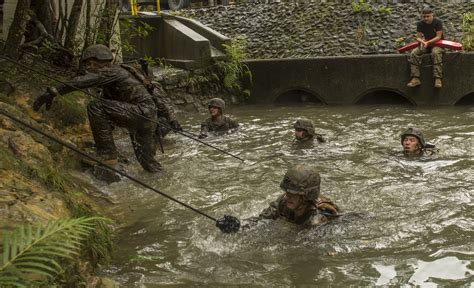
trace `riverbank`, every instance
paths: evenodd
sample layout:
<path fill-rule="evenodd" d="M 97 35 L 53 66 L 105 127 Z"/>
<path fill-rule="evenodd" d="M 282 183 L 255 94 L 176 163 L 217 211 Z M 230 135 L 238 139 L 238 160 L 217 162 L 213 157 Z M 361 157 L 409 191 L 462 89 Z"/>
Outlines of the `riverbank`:
<path fill-rule="evenodd" d="M 50 221 L 93 216 L 111 217 L 107 211 L 112 205 L 108 198 L 96 187 L 89 182 L 80 171 L 78 158 L 75 154 L 53 141 L 48 139 L 0 114 L 0 176 L 2 180 L 0 184 L 0 239 L 21 225 L 44 225 Z M 34 127 L 72 144 L 77 145 L 84 140 L 91 137 L 87 126 L 84 105 L 85 95 L 75 95 L 56 101 L 56 108 L 47 114 L 32 112 L 31 105 L 34 98 L 39 92 L 40 87 L 51 84 L 29 73 L 24 75 L 8 63 L 2 62 L 3 67 L 1 75 L 0 109 Z M 83 244 L 80 254 L 71 261 L 61 261 L 62 273 L 57 276 L 54 283 L 68 286 L 110 287 L 110 281 L 95 274 L 102 264 L 107 263 L 112 246 L 112 231 L 117 223 L 110 225 L 102 225 L 97 221 L 95 228 Z"/>
<path fill-rule="evenodd" d="M 108 226 L 99 226 L 84 246 L 80 257 L 68 263 L 63 274 L 54 283 L 68 283 L 74 286 L 85 284 L 91 287 L 108 287 L 113 284 L 108 279 L 95 276 L 95 271 L 108 260 L 112 241 L 112 231 L 120 226 L 127 215 L 111 212 L 114 206 L 108 195 L 104 194 L 100 186 L 102 182 L 95 180 L 91 181 L 91 174 L 85 170 L 81 163 L 80 158 L 76 153 L 0 114 L 0 175 L 2 179 L 0 186 L 0 228 L 2 236 L 20 225 L 43 225 L 52 220 L 92 216 L 101 216 L 113 219 L 114 223 Z M 87 118 L 86 107 L 92 96 L 79 92 L 74 92 L 55 99 L 50 111 L 32 111 L 33 100 L 49 86 L 54 86 L 58 83 L 6 61 L 2 61 L 0 88 L 0 109 L 36 128 L 88 152 L 93 141 Z M 203 70 L 191 71 L 179 70 L 168 66 L 152 67 L 154 78 L 163 88 L 164 101 L 175 111 L 189 112 L 206 111 L 208 99 L 215 97 L 225 98 L 228 104 L 239 104 L 245 101 L 242 89 L 224 87 L 219 70 L 214 66 Z M 65 80 L 75 75 L 74 71 L 64 70 L 60 67 L 45 64 L 31 55 L 27 55 L 20 61 L 24 64 L 60 80 Z M 75 278 L 69 275 L 80 275 Z"/>

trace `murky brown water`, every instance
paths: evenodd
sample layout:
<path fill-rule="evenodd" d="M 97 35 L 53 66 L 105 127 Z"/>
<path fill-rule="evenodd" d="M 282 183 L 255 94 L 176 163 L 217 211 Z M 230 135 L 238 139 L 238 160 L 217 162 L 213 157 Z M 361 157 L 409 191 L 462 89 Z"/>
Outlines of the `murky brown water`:
<path fill-rule="evenodd" d="M 167 172 L 159 178 L 141 173 L 141 169 L 135 161 L 128 171 L 165 192 L 215 217 L 231 214 L 242 219 L 256 215 L 281 193 L 279 183 L 287 167 L 296 163 L 307 163 L 319 167 L 322 177 L 322 192 L 336 201 L 345 212 L 360 212 L 361 216 L 353 216 L 317 229 L 302 231 L 284 221 L 264 222 L 253 228 L 233 235 L 222 234 L 210 220 L 126 180 L 103 188 L 117 203 L 116 212 L 126 219 L 125 228 L 119 232 L 112 264 L 102 272 L 126 287 L 147 287 L 203 285 L 221 286 L 225 285 L 286 286 L 310 285 L 335 286 L 417 285 L 431 287 L 438 285 L 473 287 L 474 273 L 473 209 L 474 179 L 474 107 L 416 108 L 395 106 L 287 107 L 249 107 L 235 108 L 231 112 L 243 125 L 238 133 L 208 140 L 213 144 L 237 154 L 255 165 L 243 163 L 174 134 L 165 144 L 166 154 L 159 156 Z M 418 126 L 441 151 L 436 157 L 414 161 L 402 158 L 398 134 L 408 126 Z M 328 143 L 304 151 L 292 149 L 292 124 L 298 116 L 306 116 L 316 123 L 317 131 L 326 135 Z M 198 132 L 199 122 L 207 116 L 196 114 L 181 117 L 184 127 Z"/>

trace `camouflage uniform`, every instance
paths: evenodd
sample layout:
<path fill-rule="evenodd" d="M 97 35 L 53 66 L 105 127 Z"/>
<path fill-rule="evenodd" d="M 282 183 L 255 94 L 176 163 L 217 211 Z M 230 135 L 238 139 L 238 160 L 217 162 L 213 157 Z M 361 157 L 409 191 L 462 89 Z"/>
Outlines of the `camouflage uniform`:
<path fill-rule="evenodd" d="M 400 136 L 401 144 L 403 147 L 403 143 L 406 136 L 413 136 L 417 138 L 420 144 L 420 146 L 417 155 L 427 155 L 429 156 L 435 154 L 439 151 L 435 146 L 434 144 L 428 143 L 426 141 L 423 133 L 419 130 L 415 128 L 408 128 L 407 130 L 403 132 Z"/>
<path fill-rule="evenodd" d="M 229 130 L 232 129 L 238 128 L 238 123 L 229 117 L 223 115 L 225 107 L 225 101 L 219 98 L 212 98 L 208 104 L 209 107 L 213 106 L 214 107 L 218 107 L 222 116 L 221 122 L 216 121 L 211 117 L 210 117 L 201 123 L 201 134 L 200 138 L 206 137 L 208 132 L 213 132 L 219 135 L 223 134 Z"/>
<path fill-rule="evenodd" d="M 182 131 L 181 125 L 178 122 L 172 108 L 170 104 L 165 102 L 164 96 L 166 93 L 163 89 L 160 84 L 156 82 L 152 82 L 150 78 L 145 74 L 148 69 L 147 64 L 144 64 L 144 72 L 143 67 L 139 68 L 135 66 L 137 65 L 124 64 L 119 65 L 124 68 L 137 78 L 141 82 L 143 83 L 148 91 L 153 97 L 157 110 L 157 116 L 160 123 L 164 123 L 169 127 L 165 127 L 165 125 L 158 125 L 156 132 L 159 137 L 164 138 L 172 129 Z"/>
<path fill-rule="evenodd" d="M 315 129 L 312 121 L 306 118 L 300 118 L 293 125 L 294 129 L 301 129 L 305 131 L 306 131 L 307 137 L 306 137 L 302 139 L 295 138 L 294 141 L 296 144 L 300 144 L 313 143 L 315 138 L 319 142 L 317 143 L 322 143 L 326 142 L 326 141 L 322 135 L 315 132 Z"/>
<path fill-rule="evenodd" d="M 206 134 L 209 132 L 214 132 L 217 134 L 222 134 L 231 129 L 239 128 L 238 127 L 238 123 L 232 119 L 226 116 L 221 116 L 223 117 L 222 122 L 215 122 L 211 117 L 207 119 L 203 122 L 201 124 L 201 134 Z"/>
<path fill-rule="evenodd" d="M 288 221 L 306 227 L 316 226 L 334 219 L 335 216 L 331 217 L 331 215 L 338 215 L 339 209 L 336 204 L 324 196 L 320 196 L 314 201 L 308 207 L 303 215 L 299 217 L 296 217 L 294 212 L 286 207 L 286 201 L 284 193 L 283 195 L 279 196 L 277 200 L 271 203 L 269 207 L 262 211 L 258 217 L 261 219 L 271 219 L 275 220 L 279 218 L 284 218 Z"/>
<path fill-rule="evenodd" d="M 296 165 L 288 170 L 279 186 L 287 193 L 295 194 L 303 196 L 305 207 L 304 213 L 297 218 L 294 211 L 287 208 L 286 203 L 287 199 L 284 193 L 277 200 L 271 203 L 269 207 L 262 211 L 258 217 L 249 219 L 253 222 L 263 219 L 274 219 L 283 218 L 290 222 L 307 227 L 316 226 L 331 220 L 338 216 L 339 212 L 338 206 L 329 199 L 320 195 L 320 178 L 319 174 L 315 169 L 301 165 Z"/>
<path fill-rule="evenodd" d="M 67 82 L 48 91 L 57 90 L 55 94 L 66 94 L 75 90 L 71 86 L 83 89 L 91 87 L 97 87 L 102 88 L 102 100 L 92 100 L 87 107 L 88 117 L 98 154 L 107 156 L 111 158 L 117 157 L 117 152 L 112 133 L 114 124 L 128 129 L 135 154 L 139 162 L 146 171 L 155 172 L 161 170 L 161 166 L 154 158 L 157 149 L 155 134 L 157 115 L 156 105 L 152 97 L 143 84 L 128 71 L 119 65 L 111 65 L 100 69 L 95 73 L 88 73 L 82 76 L 78 76 Z M 89 53 L 99 60 L 108 60 L 107 54 L 101 59 L 95 56 L 94 52 L 104 52 L 104 45 L 94 45 L 87 48 L 84 54 L 87 56 L 88 49 L 93 51 Z M 35 101 L 34 108 L 38 109 L 45 103 L 41 99 L 49 95 L 43 94 Z"/>
<path fill-rule="evenodd" d="M 443 48 L 435 46 L 431 48 L 422 48 L 418 47 L 413 50 L 412 51 L 409 57 L 411 65 L 410 64 L 411 77 L 420 78 L 420 67 L 422 63 L 423 55 L 431 52 L 431 56 L 433 65 L 433 78 L 442 78 L 442 66 Z"/>
<path fill-rule="evenodd" d="M 412 79 L 415 78 L 420 78 L 420 66 L 422 62 L 423 56 L 426 53 L 431 53 L 431 55 L 433 66 L 433 77 L 436 79 L 442 79 L 442 68 L 443 48 L 435 46 L 431 46 L 429 47 L 418 47 L 413 50 L 412 51 L 409 57 L 411 75 Z M 431 23 L 429 25 L 423 21 L 417 22 L 417 33 L 423 34 L 423 38 L 428 41 L 436 37 L 437 33 L 441 31 L 441 39 L 443 39 L 443 25 L 441 20 L 437 18 L 433 18 Z M 427 15 L 433 12 L 431 11 L 426 11 Z M 408 87 L 413 87 L 418 85 L 411 85 Z M 439 88 L 442 86 L 435 86 Z M 419 85 L 419 81 L 417 84 Z"/>

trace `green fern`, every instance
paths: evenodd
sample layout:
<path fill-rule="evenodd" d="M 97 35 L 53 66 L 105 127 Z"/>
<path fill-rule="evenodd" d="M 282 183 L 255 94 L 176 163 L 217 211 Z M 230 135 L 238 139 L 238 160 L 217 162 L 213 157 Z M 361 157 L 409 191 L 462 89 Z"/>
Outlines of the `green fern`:
<path fill-rule="evenodd" d="M 230 44 L 223 44 L 228 60 L 222 63 L 221 68 L 223 71 L 224 77 L 223 81 L 224 87 L 231 89 L 242 89 L 240 81 L 241 77 L 245 74 L 249 74 L 250 70 L 247 65 L 242 62 L 247 56 L 245 51 L 246 43 L 245 39 L 241 38 L 234 38 Z"/>
<path fill-rule="evenodd" d="M 63 219 L 51 221 L 43 228 L 38 225 L 34 229 L 31 225 L 21 226 L 4 238 L 0 269 L 0 287 L 30 287 L 32 279 L 38 279 L 38 275 L 44 279 L 51 279 L 62 271 L 61 265 L 57 262 L 59 258 L 72 258 L 78 254 L 81 243 L 93 231 L 95 223 L 104 221 L 106 219 L 99 217 L 82 217 L 74 219 Z"/>

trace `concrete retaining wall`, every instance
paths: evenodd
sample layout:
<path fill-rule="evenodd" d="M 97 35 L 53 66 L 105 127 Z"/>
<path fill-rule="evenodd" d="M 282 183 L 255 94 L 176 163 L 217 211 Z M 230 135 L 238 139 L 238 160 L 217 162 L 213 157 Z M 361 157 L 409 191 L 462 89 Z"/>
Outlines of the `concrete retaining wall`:
<path fill-rule="evenodd" d="M 442 89 L 434 89 L 431 66 L 422 68 L 422 85 L 416 88 L 409 88 L 405 86 L 409 79 L 409 65 L 405 55 L 383 55 L 336 57 L 324 57 L 305 59 L 252 60 L 246 62 L 252 72 L 254 85 L 251 91 L 251 101 L 258 103 L 272 103 L 285 94 L 293 95 L 295 103 L 306 99 L 300 99 L 303 92 L 316 98 L 324 104 L 356 104 L 367 96 L 378 98 L 376 102 L 384 103 L 384 98 L 394 94 L 414 105 L 453 105 L 459 102 L 462 97 L 474 97 L 474 53 L 447 53 L 444 58 L 444 76 Z M 423 65 L 432 64 L 428 54 L 423 61 Z"/>
<path fill-rule="evenodd" d="M 124 58 L 137 58 L 145 56 L 156 58 L 165 58 L 168 63 L 180 68 L 193 69 L 204 67 L 211 64 L 212 59 L 223 55 L 218 49 L 223 50 L 222 44 L 228 43 L 230 39 L 205 26 L 198 22 L 180 17 L 175 17 L 165 13 L 160 16 L 150 16 L 140 15 L 135 17 L 123 16 L 122 21 L 131 21 L 135 26 L 141 23 L 145 23 L 152 27 L 152 29 L 147 37 L 142 38 L 136 37 L 131 37 L 124 30 L 122 24 L 122 40 L 130 42 L 136 49 L 136 53 L 130 53 L 124 50 Z"/>

